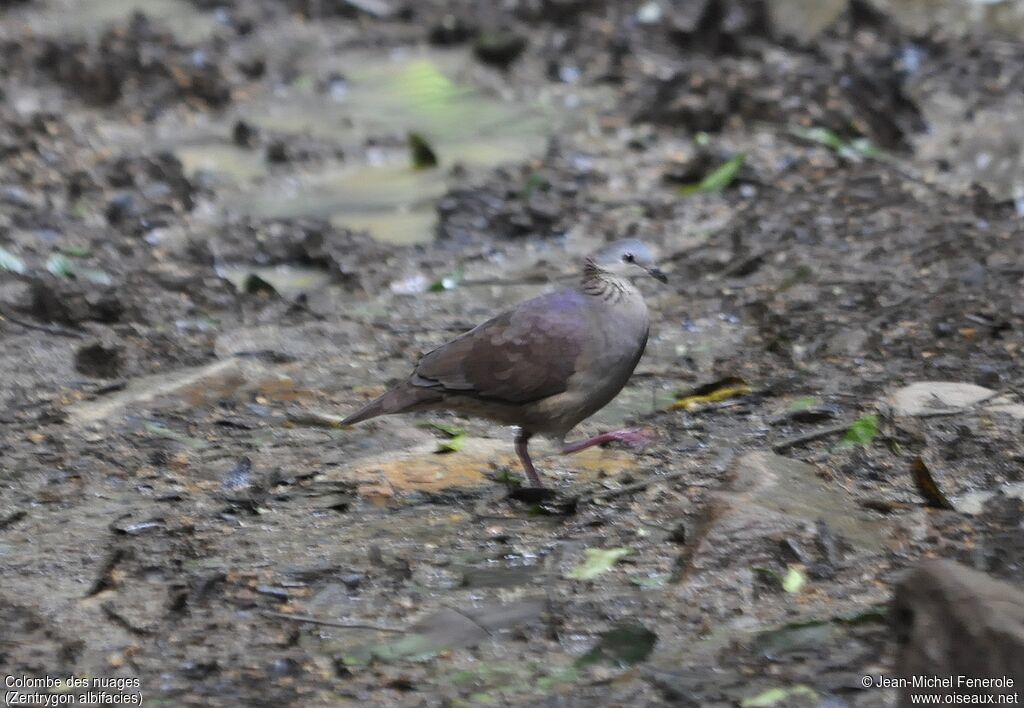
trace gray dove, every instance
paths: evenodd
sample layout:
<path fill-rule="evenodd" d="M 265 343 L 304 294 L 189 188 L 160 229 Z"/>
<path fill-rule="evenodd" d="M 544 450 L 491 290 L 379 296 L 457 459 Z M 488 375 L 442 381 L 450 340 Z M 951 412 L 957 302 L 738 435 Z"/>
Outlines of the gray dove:
<path fill-rule="evenodd" d="M 581 282 L 577 287 L 550 292 L 522 303 L 421 357 L 409 379 L 341 421 L 345 426 L 383 415 L 440 409 L 480 416 L 501 424 L 518 426 L 514 447 L 532 486 L 544 486 L 528 453 L 528 441 L 536 433 L 559 441 L 564 455 L 616 440 L 636 444 L 647 439 L 641 432 L 630 430 L 607 432 L 579 442 L 565 444 L 566 433 L 610 402 L 626 384 L 645 350 L 649 329 L 648 310 L 642 295 L 630 278 L 645 273 L 664 283 L 667 277 L 655 267 L 653 249 L 636 239 L 613 242 L 585 260 Z"/>

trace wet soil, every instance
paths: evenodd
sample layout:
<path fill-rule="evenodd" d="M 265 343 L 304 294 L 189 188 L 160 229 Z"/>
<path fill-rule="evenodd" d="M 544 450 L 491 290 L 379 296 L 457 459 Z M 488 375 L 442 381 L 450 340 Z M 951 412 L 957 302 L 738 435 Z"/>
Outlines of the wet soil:
<path fill-rule="evenodd" d="M 1024 138 L 1018 118 L 1024 77 L 1024 24 L 1008 4 L 948 3 L 930 16 L 915 2 L 797 2 L 506 2 L 33 0 L 0 4 L 0 276 L 0 664 L 3 674 L 139 678 L 145 701 L 168 705 L 735 705 L 775 695 L 776 705 L 888 706 L 895 692 L 861 687 L 861 676 L 891 673 L 896 641 L 885 616 L 894 581 L 919 557 L 950 557 L 1006 580 L 1024 582 L 1024 292 Z M 645 449 L 606 448 L 563 459 L 538 443 L 538 463 L 557 498 L 508 497 L 517 475 L 509 429 L 441 414 L 337 428 L 339 418 L 405 375 L 417 356 L 514 302 L 576 278 L 582 256 L 606 240 L 635 234 L 660 247 L 670 284 L 641 283 L 653 314 L 649 350 L 620 398 L 576 431 L 579 436 L 630 423 L 657 436 Z M 746 156 L 732 180 L 704 179 L 737 155 Z M 424 138 L 438 162 L 410 157 L 410 134 Z"/>

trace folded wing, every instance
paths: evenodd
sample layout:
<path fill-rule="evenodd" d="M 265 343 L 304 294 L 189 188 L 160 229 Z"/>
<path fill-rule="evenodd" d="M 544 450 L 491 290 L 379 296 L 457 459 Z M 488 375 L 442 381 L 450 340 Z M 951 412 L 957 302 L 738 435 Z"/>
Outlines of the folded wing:
<path fill-rule="evenodd" d="M 427 354 L 420 360 L 410 381 L 414 386 L 432 389 L 445 393 L 461 395 L 510 404 L 526 404 L 566 391 L 582 351 L 587 327 L 587 304 L 582 294 L 569 289 L 538 297 L 484 323 L 467 333 Z"/>

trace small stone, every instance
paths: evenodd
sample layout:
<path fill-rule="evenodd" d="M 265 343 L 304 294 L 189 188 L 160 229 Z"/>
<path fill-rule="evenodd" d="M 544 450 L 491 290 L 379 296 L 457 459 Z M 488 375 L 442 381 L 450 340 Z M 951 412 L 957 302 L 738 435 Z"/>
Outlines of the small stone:
<path fill-rule="evenodd" d="M 474 46 L 475 55 L 483 62 L 501 68 L 507 68 L 520 56 L 527 46 L 527 40 L 522 36 L 509 32 L 485 32 L 478 37 Z"/>
<path fill-rule="evenodd" d="M 279 164 L 288 162 L 290 158 L 289 152 L 286 144 L 281 140 L 275 140 L 267 146 L 266 158 L 268 162 Z"/>
<path fill-rule="evenodd" d="M 240 147 L 250 148 L 256 143 L 258 136 L 258 129 L 245 121 L 239 120 L 234 125 L 232 134 L 233 142 Z"/>
<path fill-rule="evenodd" d="M 89 377 L 109 379 L 117 378 L 122 370 L 123 362 L 120 348 L 116 346 L 110 346 L 98 341 L 85 344 L 78 349 L 75 354 L 75 370 Z"/>

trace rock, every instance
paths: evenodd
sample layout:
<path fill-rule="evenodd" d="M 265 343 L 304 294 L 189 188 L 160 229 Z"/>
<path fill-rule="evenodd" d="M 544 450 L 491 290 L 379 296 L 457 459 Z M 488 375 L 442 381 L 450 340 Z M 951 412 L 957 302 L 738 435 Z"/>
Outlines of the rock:
<path fill-rule="evenodd" d="M 501 68 L 506 68 L 514 62 L 526 48 L 527 44 L 526 38 L 510 32 L 484 32 L 477 39 L 474 45 L 474 51 L 478 59 L 485 63 Z"/>
<path fill-rule="evenodd" d="M 474 32 L 474 28 L 462 18 L 454 14 L 445 14 L 431 27 L 428 38 L 432 44 L 440 46 L 449 46 L 463 43 L 469 40 Z"/>
<path fill-rule="evenodd" d="M 893 416 L 921 416 L 940 410 L 966 409 L 979 403 L 986 402 L 985 409 L 990 412 L 1001 412 L 1019 419 L 1024 417 L 1024 405 L 1011 401 L 1005 396 L 995 397 L 996 391 L 978 385 L 962 382 L 949 382 L 928 381 L 913 383 L 894 392 L 883 404 Z"/>
<path fill-rule="evenodd" d="M 881 545 L 883 531 L 875 519 L 860 509 L 840 488 L 829 485 L 819 477 L 813 465 L 765 451 L 748 453 L 737 461 L 731 491 L 719 494 L 719 513 L 716 523 L 724 527 L 749 530 L 755 527 L 780 529 L 795 526 L 812 525 L 823 518 L 834 533 L 852 544 L 867 548 L 875 548 Z"/>
<path fill-rule="evenodd" d="M 85 321 L 94 321 L 108 324 L 123 321 L 128 313 L 124 304 L 113 288 L 88 282 L 83 280 L 73 280 L 47 275 L 41 275 L 31 281 L 28 301 L 23 309 L 37 319 L 41 321 L 75 326 Z"/>
<path fill-rule="evenodd" d="M 932 381 L 914 383 L 898 390 L 886 401 L 894 415 L 912 416 L 921 415 L 938 409 L 965 408 L 973 405 L 995 394 L 992 390 L 972 384 L 959 382 L 938 382 Z"/>
<path fill-rule="evenodd" d="M 283 140 L 275 140 L 268 145 L 266 152 L 266 158 L 269 163 L 279 164 L 290 161 L 289 149 Z"/>
<path fill-rule="evenodd" d="M 952 676 L 953 687 L 904 689 L 899 706 L 913 706 L 912 695 L 956 693 L 960 695 L 996 696 L 1018 694 L 1024 684 L 1024 592 L 1008 584 L 953 562 L 942 560 L 927 560 L 922 562 L 898 584 L 892 603 L 892 612 L 899 652 L 895 668 L 900 676 Z M 1002 685 L 966 687 L 959 677 L 999 680 Z"/>
<path fill-rule="evenodd" d="M 843 489 L 822 480 L 814 466 L 765 451 L 747 453 L 736 461 L 729 490 L 716 493 L 705 514 L 688 529 L 693 545 L 686 553 L 687 579 L 686 592 L 694 598 L 700 597 L 723 580 L 737 588 L 750 587 L 753 567 L 765 567 L 778 561 L 780 540 L 796 542 L 806 554 L 808 562 L 816 567 L 820 564 L 826 575 L 829 562 L 840 558 L 840 545 L 854 555 L 883 549 L 890 532 L 889 524 L 860 508 Z M 831 549 L 823 549 L 819 543 L 821 522 L 827 525 Z M 723 567 L 723 559 L 728 559 L 728 567 Z"/>
<path fill-rule="evenodd" d="M 240 120 L 235 123 L 232 133 L 232 139 L 235 144 L 240 147 L 249 148 L 254 146 L 258 139 L 258 128 L 243 120 Z"/>
<path fill-rule="evenodd" d="M 104 344 L 103 342 L 95 341 L 83 345 L 75 352 L 75 370 L 89 377 L 112 379 L 117 377 L 120 373 L 123 365 L 123 360 L 120 347 Z"/>

